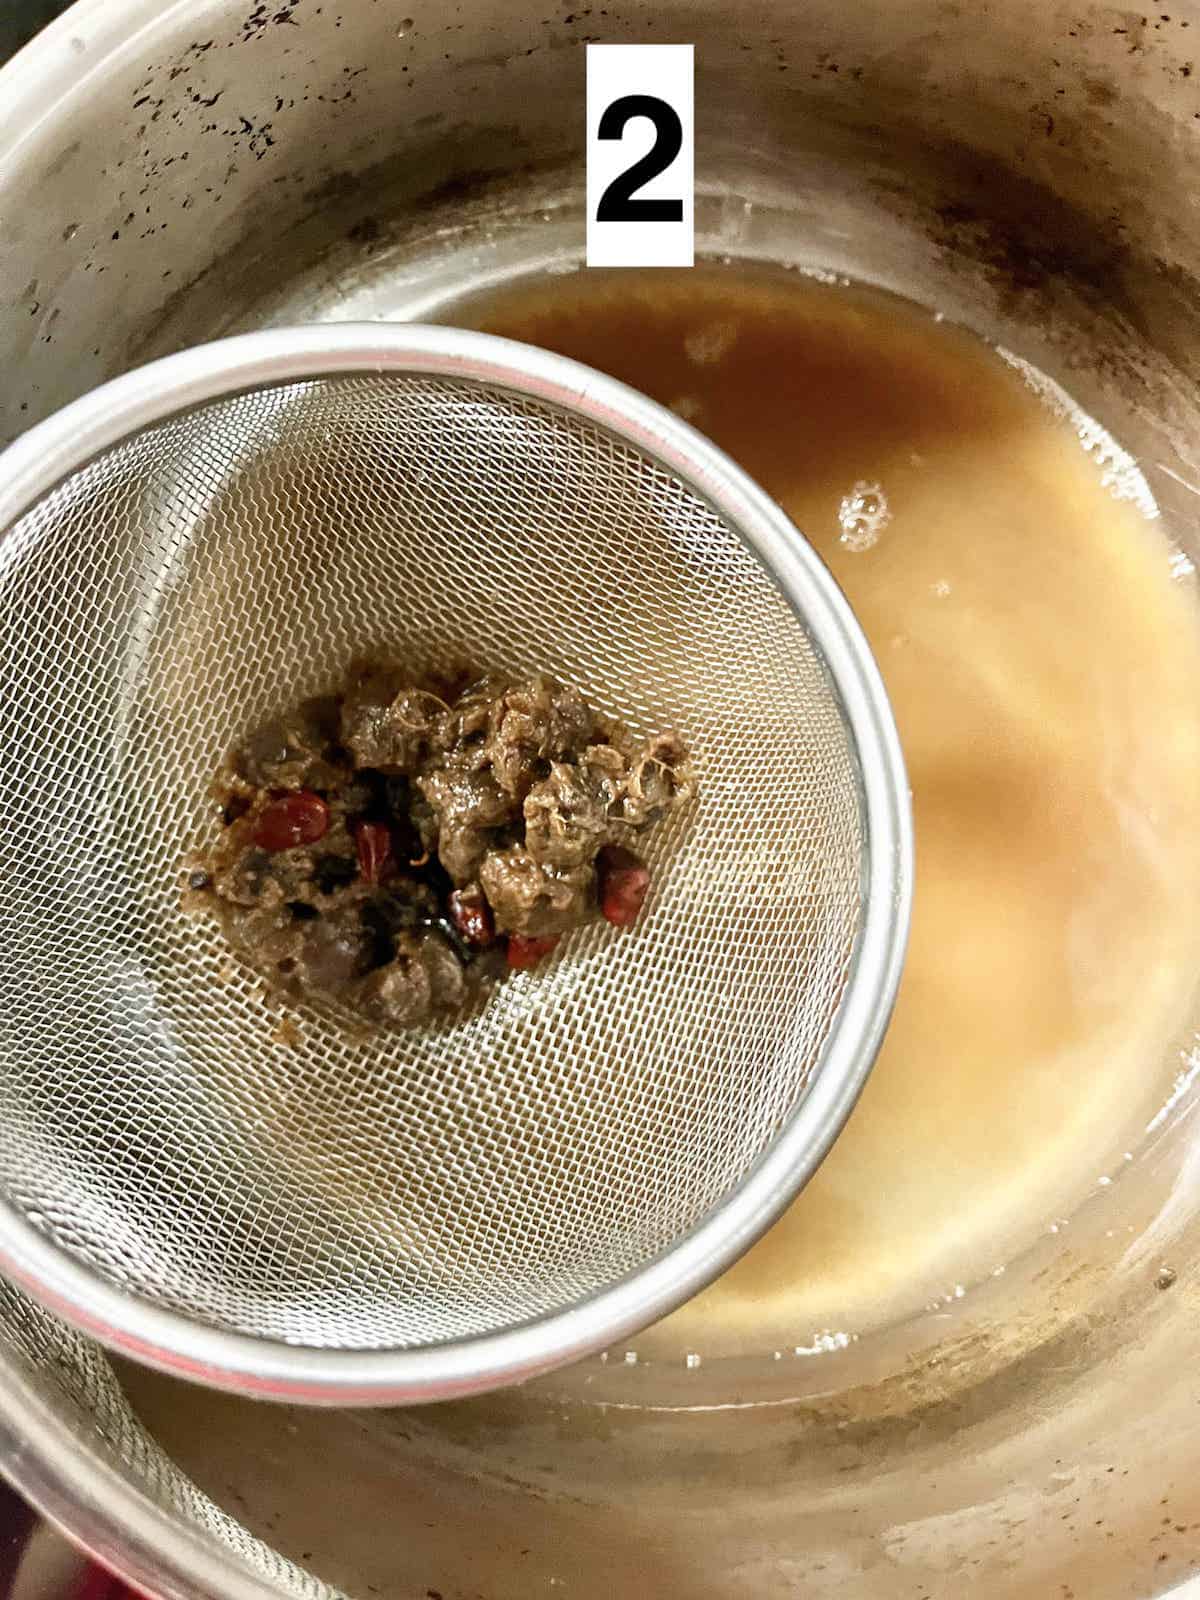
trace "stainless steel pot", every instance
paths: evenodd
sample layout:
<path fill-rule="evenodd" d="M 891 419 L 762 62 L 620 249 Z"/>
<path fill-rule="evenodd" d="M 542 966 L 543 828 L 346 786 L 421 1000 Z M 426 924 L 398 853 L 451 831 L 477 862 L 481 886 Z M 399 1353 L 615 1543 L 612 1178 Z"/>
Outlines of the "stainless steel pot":
<path fill-rule="evenodd" d="M 1 435 L 9 436 L 101 379 L 148 357 L 224 331 L 311 318 L 427 316 L 465 292 L 529 269 L 569 266 L 581 253 L 583 41 L 694 41 L 697 54 L 697 244 L 706 254 L 790 262 L 875 282 L 940 306 L 1057 377 L 1140 458 L 1181 558 L 1197 548 L 1200 214 L 1189 196 L 1200 138 L 1200 0 L 1145 14 L 1083 0 L 887 0 L 726 3 L 531 0 L 83 0 L 0 74 Z M 1194 1357 L 1200 1257 L 1195 1034 L 1188 1030 L 1165 1060 L 1145 1063 L 1163 1109 L 1130 1142 L 1127 1158 L 1012 1264 L 950 1303 L 784 1363 L 765 1346 L 688 1364 L 666 1335 L 650 1336 L 633 1363 L 617 1358 L 511 1395 L 414 1414 L 298 1413 L 215 1398 L 122 1370 L 12 1299 L 0 1359 L 0 1461 L 15 1484 L 130 1578 L 164 1595 L 324 1593 L 320 1579 L 364 1597 L 673 1594 L 693 1599 L 941 1595 L 1142 1597 L 1166 1593 L 1200 1565 L 1200 1378 Z"/>

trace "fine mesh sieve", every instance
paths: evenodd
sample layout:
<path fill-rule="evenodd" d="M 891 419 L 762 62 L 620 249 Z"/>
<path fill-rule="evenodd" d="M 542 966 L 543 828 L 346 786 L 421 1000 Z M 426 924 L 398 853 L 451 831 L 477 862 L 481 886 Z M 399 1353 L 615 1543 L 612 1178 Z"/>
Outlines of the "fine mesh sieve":
<path fill-rule="evenodd" d="M 433 1398 L 514 1380 L 605 1345 L 693 1293 L 744 1249 L 814 1170 L 853 1104 L 881 1038 L 901 965 L 912 871 L 907 791 L 891 715 L 867 646 L 835 584 L 780 511 L 715 448 L 669 413 L 586 368 L 510 342 L 445 329 L 345 325 L 254 334 L 174 356 L 104 387 L 26 435 L 0 461 L 0 830 L 4 892 L 0 908 L 0 1265 L 53 1308 L 142 1360 L 252 1393 L 347 1402 Z M 356 655 L 399 655 L 419 678 L 451 662 L 555 674 L 643 734 L 675 726 L 695 754 L 699 800 L 648 841 L 653 893 L 636 931 L 582 930 L 546 968 L 512 979 L 483 1010 L 420 1034 L 363 1037 L 315 1010 L 282 1014 L 211 926 L 181 907 L 180 863 L 218 827 L 209 786 L 222 755 L 258 719 L 335 684 Z"/>

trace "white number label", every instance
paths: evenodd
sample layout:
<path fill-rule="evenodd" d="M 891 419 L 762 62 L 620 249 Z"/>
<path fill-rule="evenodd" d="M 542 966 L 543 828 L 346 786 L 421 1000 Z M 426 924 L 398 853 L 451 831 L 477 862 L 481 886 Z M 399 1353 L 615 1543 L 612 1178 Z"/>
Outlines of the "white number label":
<path fill-rule="evenodd" d="M 693 47 L 689 45 L 588 45 L 587 50 L 587 265 L 601 267 L 688 266 L 693 265 Z"/>

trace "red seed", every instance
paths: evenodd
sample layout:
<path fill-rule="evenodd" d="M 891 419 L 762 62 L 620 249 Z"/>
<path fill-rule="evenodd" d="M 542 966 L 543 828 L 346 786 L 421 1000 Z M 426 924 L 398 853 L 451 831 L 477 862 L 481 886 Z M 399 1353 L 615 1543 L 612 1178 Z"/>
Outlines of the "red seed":
<path fill-rule="evenodd" d="M 494 923 L 490 907 L 480 891 L 455 891 L 449 896 L 449 915 L 454 926 L 467 943 L 478 948 L 485 948 L 493 943 L 495 936 Z"/>
<path fill-rule="evenodd" d="M 321 797 L 309 791 L 299 790 L 272 801 L 259 816 L 254 833 L 254 842 L 263 849 L 274 853 L 317 842 L 327 831 L 330 824 L 329 808 Z"/>
<path fill-rule="evenodd" d="M 507 961 L 509 968 L 515 971 L 523 971 L 534 967 L 557 946 L 560 940 L 560 935 L 538 938 L 529 938 L 515 934 L 509 936 L 507 946 Z"/>
<path fill-rule="evenodd" d="M 648 891 L 650 879 L 648 868 L 636 854 L 619 846 L 607 846 L 600 854 L 597 860 L 600 904 L 603 917 L 617 927 L 631 927 L 636 920 L 642 908 Z"/>
<path fill-rule="evenodd" d="M 374 884 L 381 882 L 393 865 L 391 833 L 386 824 L 375 822 L 361 822 L 355 832 L 356 852 L 362 876 L 367 883 Z"/>

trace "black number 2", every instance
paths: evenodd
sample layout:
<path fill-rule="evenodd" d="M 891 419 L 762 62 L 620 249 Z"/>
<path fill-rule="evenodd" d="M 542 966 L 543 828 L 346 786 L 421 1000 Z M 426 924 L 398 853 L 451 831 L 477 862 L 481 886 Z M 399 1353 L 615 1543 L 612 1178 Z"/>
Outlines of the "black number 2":
<path fill-rule="evenodd" d="M 619 141 L 629 120 L 641 116 L 649 118 L 655 126 L 656 137 L 652 148 L 609 184 L 600 199 L 597 211 L 597 221 L 683 221 L 683 203 L 681 199 L 637 198 L 637 190 L 670 167 L 681 150 L 683 138 L 682 125 L 676 111 L 665 101 L 650 95 L 633 94 L 618 98 L 605 108 L 598 125 L 598 139 Z"/>

